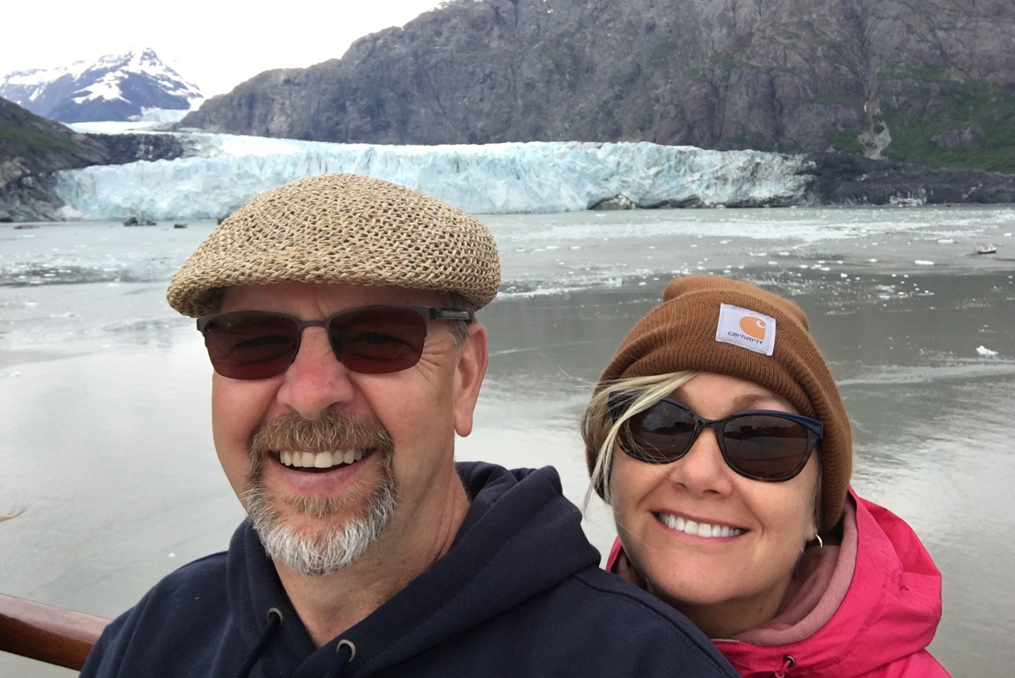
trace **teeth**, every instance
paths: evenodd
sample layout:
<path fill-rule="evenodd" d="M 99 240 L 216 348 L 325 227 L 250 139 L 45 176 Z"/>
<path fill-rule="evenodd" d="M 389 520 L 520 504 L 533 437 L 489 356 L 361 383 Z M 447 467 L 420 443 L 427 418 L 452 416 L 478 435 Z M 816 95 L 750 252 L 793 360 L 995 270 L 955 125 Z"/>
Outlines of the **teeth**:
<path fill-rule="evenodd" d="M 671 528 L 688 534 L 705 538 L 716 538 L 738 536 L 744 533 L 743 529 L 730 527 L 725 525 L 714 525 L 706 523 L 702 523 L 665 513 L 661 513 L 657 515 L 661 522 Z"/>
<path fill-rule="evenodd" d="M 282 464 L 292 467 L 303 468 L 328 468 L 345 464 L 351 464 L 362 459 L 364 454 L 362 450 L 341 451 L 317 453 L 294 451 L 296 452 L 284 451 L 279 452 L 279 458 Z"/>

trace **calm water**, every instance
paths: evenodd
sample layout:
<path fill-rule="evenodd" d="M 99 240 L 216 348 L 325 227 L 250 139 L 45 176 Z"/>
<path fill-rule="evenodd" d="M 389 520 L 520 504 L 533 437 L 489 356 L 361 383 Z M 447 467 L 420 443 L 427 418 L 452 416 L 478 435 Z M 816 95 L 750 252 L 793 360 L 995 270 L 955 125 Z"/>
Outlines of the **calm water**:
<path fill-rule="evenodd" d="M 1015 513 L 1009 496 L 1015 483 L 1015 420 L 1015 236 L 1015 209 L 883 209 L 879 210 L 697 210 L 487 218 L 501 247 L 505 281 L 501 298 L 480 314 L 490 331 L 492 358 L 472 437 L 459 441 L 458 456 L 517 466 L 554 465 L 560 470 L 567 495 L 580 504 L 588 483 L 576 423 L 592 383 L 632 324 L 658 302 L 663 285 L 674 276 L 691 272 L 727 273 L 790 295 L 803 307 L 838 380 L 852 421 L 856 448 L 854 485 L 861 494 L 889 507 L 913 524 L 944 573 L 945 614 L 932 650 L 955 675 L 1007 676 L 1015 662 L 1015 591 L 1006 577 L 1015 559 Z M 213 226 L 193 223 L 188 229 L 124 228 L 116 224 L 65 224 L 24 231 L 0 225 L 0 482 L 0 511 L 23 508 L 25 514 L 0 526 L 0 591 L 112 617 L 130 606 L 161 576 L 189 560 L 223 549 L 242 512 L 213 456 L 208 408 L 209 365 L 191 320 L 177 317 L 162 300 L 167 278 Z M 70 673 L 0 654 L 0 675 L 55 676 Z M 604 549 L 614 537 L 608 512 L 593 503 L 586 527 L 591 540 Z M 977 243 L 999 244 L 996 255 L 976 256 Z M 980 345 L 998 355 L 981 356 Z"/>

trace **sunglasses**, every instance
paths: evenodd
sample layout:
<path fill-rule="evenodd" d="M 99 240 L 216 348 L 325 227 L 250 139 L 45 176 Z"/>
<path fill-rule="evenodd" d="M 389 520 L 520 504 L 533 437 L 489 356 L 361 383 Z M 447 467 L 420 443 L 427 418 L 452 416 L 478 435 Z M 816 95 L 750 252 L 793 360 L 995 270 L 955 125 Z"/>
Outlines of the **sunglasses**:
<path fill-rule="evenodd" d="M 683 458 L 705 428 L 711 428 L 715 433 L 721 453 L 727 465 L 735 472 L 747 478 L 771 482 L 787 481 L 799 474 L 823 434 L 823 424 L 810 418 L 783 412 L 762 410 L 738 412 L 719 420 L 710 420 L 700 417 L 685 405 L 671 398 L 665 399 L 631 416 L 624 422 L 620 431 L 620 443 L 624 452 L 634 459 L 653 464 L 668 464 Z M 638 396 L 638 392 L 611 392 L 608 403 L 614 422 L 618 421 Z"/>
<path fill-rule="evenodd" d="M 337 359 L 351 371 L 366 374 L 381 374 L 401 371 L 416 365 L 421 357 L 430 320 L 456 320 L 470 323 L 474 321 L 473 312 L 420 306 L 375 305 L 349 309 L 333 314 L 322 320 L 305 320 L 285 314 L 260 311 L 233 311 L 205 316 L 198 319 L 196 328 L 202 333 L 214 370 L 220 375 L 234 379 L 251 380 L 275 377 L 285 372 L 298 355 L 303 330 L 308 327 L 322 327 L 326 329 L 331 346 Z"/>

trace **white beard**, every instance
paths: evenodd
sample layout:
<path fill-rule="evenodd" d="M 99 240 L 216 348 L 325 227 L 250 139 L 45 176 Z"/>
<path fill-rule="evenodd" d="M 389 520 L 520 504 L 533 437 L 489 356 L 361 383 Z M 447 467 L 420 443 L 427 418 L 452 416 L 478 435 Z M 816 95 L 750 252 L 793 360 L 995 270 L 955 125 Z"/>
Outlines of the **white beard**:
<path fill-rule="evenodd" d="M 329 529 L 325 534 L 304 534 L 285 522 L 279 512 L 271 506 L 262 484 L 257 481 L 246 494 L 247 512 L 268 556 L 276 563 L 304 576 L 323 576 L 339 570 L 353 563 L 378 539 L 393 515 L 397 504 L 397 493 L 389 457 L 380 483 L 371 495 L 364 515 L 351 519 L 343 526 Z M 304 512 L 315 517 L 324 517 L 332 512 L 325 508 Z"/>

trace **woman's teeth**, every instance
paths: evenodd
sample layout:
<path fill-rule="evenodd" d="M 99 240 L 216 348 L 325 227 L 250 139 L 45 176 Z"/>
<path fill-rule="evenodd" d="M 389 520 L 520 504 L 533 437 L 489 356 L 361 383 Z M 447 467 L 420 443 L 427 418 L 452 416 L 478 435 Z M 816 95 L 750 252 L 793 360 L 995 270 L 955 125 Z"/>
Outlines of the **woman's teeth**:
<path fill-rule="evenodd" d="M 671 528 L 688 534 L 707 538 L 740 536 L 745 530 L 724 525 L 716 525 L 690 520 L 660 512 L 657 516 L 662 523 Z"/>
<path fill-rule="evenodd" d="M 363 450 L 349 450 L 351 451 L 322 452 L 318 453 L 310 452 L 295 452 L 283 451 L 279 452 L 279 457 L 282 464 L 291 467 L 316 468 L 329 468 L 343 464 L 351 464 L 362 459 L 364 455 Z"/>

